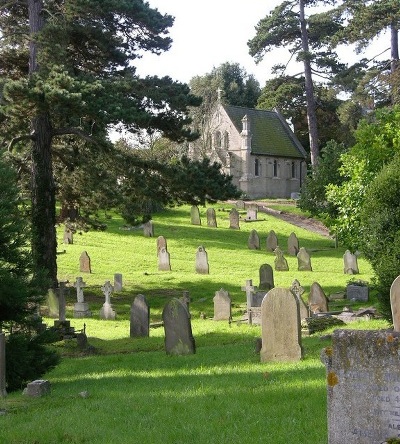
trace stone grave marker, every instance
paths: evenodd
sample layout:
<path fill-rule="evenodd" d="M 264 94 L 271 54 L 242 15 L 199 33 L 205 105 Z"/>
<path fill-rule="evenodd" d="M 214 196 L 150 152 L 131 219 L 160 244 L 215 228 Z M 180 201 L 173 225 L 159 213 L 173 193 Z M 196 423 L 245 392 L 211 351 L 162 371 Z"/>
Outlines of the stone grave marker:
<path fill-rule="evenodd" d="M 246 292 L 246 303 L 247 307 L 250 307 L 251 305 L 252 297 L 252 293 L 257 290 L 257 287 L 253 286 L 253 283 L 251 279 L 247 280 L 246 281 L 246 285 L 243 287 L 241 287 L 241 290 Z"/>
<path fill-rule="evenodd" d="M 171 271 L 170 259 L 170 255 L 166 248 L 162 247 L 159 251 L 158 256 L 158 270 L 161 271 Z"/>
<path fill-rule="evenodd" d="M 273 288 L 274 288 L 274 281 L 273 270 L 270 264 L 262 264 L 259 269 L 259 283 L 258 288 L 261 290 L 267 290 L 267 291 Z"/>
<path fill-rule="evenodd" d="M 256 230 L 252 230 L 249 235 L 248 242 L 248 247 L 249 249 L 258 250 L 260 249 L 260 241 L 259 236 Z"/>
<path fill-rule="evenodd" d="M 110 282 L 111 281 L 106 281 L 104 285 L 101 288 L 102 291 L 105 297 L 105 302 L 102 307 L 100 311 L 100 317 L 101 319 L 110 320 L 115 320 L 116 314 L 116 313 L 113 309 L 111 303 L 111 295 L 114 289 Z"/>
<path fill-rule="evenodd" d="M 165 349 L 167 354 L 172 355 L 180 355 L 195 354 L 195 341 L 192 332 L 190 317 L 190 315 L 184 304 L 178 298 L 172 298 L 165 306 L 163 310 L 162 317 L 164 325 L 165 337 Z"/>
<path fill-rule="evenodd" d="M 76 289 L 77 297 L 77 301 L 74 305 L 74 318 L 81 318 L 90 317 L 93 315 L 89 309 L 89 304 L 84 301 L 84 295 L 83 290 L 86 286 L 86 283 L 84 282 L 82 277 L 77 277 L 75 282 L 73 285 Z"/>
<path fill-rule="evenodd" d="M 201 222 L 199 209 L 197 206 L 193 205 L 191 208 L 191 224 L 194 225 L 201 225 Z"/>
<path fill-rule="evenodd" d="M 59 301 L 55 291 L 53 289 L 49 289 L 46 297 L 46 301 L 48 309 L 48 316 L 52 318 L 58 318 L 59 314 Z"/>
<path fill-rule="evenodd" d="M 278 241 L 276 233 L 275 234 L 274 230 L 271 230 L 268 235 L 266 241 L 266 247 L 267 251 L 272 251 L 273 253 L 278 246 Z"/>
<path fill-rule="evenodd" d="M 209 274 L 209 270 L 208 255 L 204 247 L 205 246 L 199 246 L 196 253 L 196 258 L 195 269 L 196 273 L 203 274 Z"/>
<path fill-rule="evenodd" d="M 207 226 L 213 228 L 217 228 L 217 226 L 216 213 L 214 208 L 208 208 L 206 212 L 207 222 Z"/>
<path fill-rule="evenodd" d="M 64 230 L 63 239 L 64 244 L 73 244 L 73 234 L 72 230 L 65 226 Z"/>
<path fill-rule="evenodd" d="M 91 273 L 91 261 L 89 256 L 87 252 L 85 251 L 84 250 L 81 254 L 80 259 L 80 272 L 89 273 Z"/>
<path fill-rule="evenodd" d="M 150 329 L 150 311 L 148 303 L 144 295 L 140 294 L 135 297 L 135 298 L 131 306 L 130 315 L 130 337 L 148 337 Z"/>
<path fill-rule="evenodd" d="M 183 303 L 187 310 L 190 315 L 190 303 L 191 299 L 190 298 L 189 292 L 188 290 L 184 290 L 181 298 L 180 299 L 181 302 Z"/>
<path fill-rule="evenodd" d="M 344 274 L 358 274 L 359 272 L 358 264 L 356 255 L 351 253 L 348 249 L 346 251 L 343 256 L 344 266 Z"/>
<path fill-rule="evenodd" d="M 353 300 L 358 301 L 367 302 L 369 298 L 369 289 L 368 285 L 358 285 L 354 283 L 349 283 L 346 288 L 346 295 L 348 300 Z"/>
<path fill-rule="evenodd" d="M 23 390 L 23 394 L 28 396 L 35 397 L 41 397 L 49 394 L 51 390 L 51 386 L 50 381 L 46 380 L 35 380 L 27 384 L 27 387 Z"/>
<path fill-rule="evenodd" d="M 276 361 L 299 361 L 302 357 L 301 334 L 301 327 L 299 305 L 297 298 L 289 289 L 279 288 L 275 287 L 268 292 L 263 299 L 261 307 L 261 321 L 262 347 L 260 353 L 261 362 Z"/>
<path fill-rule="evenodd" d="M 114 276 L 114 292 L 117 292 L 122 291 L 123 287 L 123 275 L 120 273 L 115 273 Z"/>
<path fill-rule="evenodd" d="M 322 288 L 319 283 L 315 282 L 311 285 L 308 303 L 311 313 L 324 313 L 328 312 L 328 300 Z"/>
<path fill-rule="evenodd" d="M 328 444 L 379 444 L 387 443 L 390 438 L 399 438 L 400 432 L 400 422 L 399 418 L 400 404 L 400 338 L 398 332 L 367 330 L 335 330 L 332 335 L 332 345 L 321 352 L 321 360 L 326 364 L 327 397 Z"/>
<path fill-rule="evenodd" d="M 66 285 L 69 281 L 59 281 L 59 286 L 57 290 L 57 293 L 59 305 L 59 309 L 58 320 L 63 322 L 66 321 L 66 294 L 67 290 Z"/>
<path fill-rule="evenodd" d="M 144 237 L 154 237 L 154 225 L 152 220 L 150 220 L 143 224 L 143 233 Z"/>
<path fill-rule="evenodd" d="M 299 242 L 297 237 L 295 233 L 293 232 L 292 232 L 289 237 L 288 240 L 288 254 L 292 256 L 297 256 L 297 255 L 299 251 Z"/>
<path fill-rule="evenodd" d="M 214 305 L 214 321 L 227 320 L 231 320 L 231 299 L 228 291 L 227 291 L 222 288 L 220 290 L 215 292 L 215 295 L 213 299 Z"/>
<path fill-rule="evenodd" d="M 157 256 L 162 248 L 165 248 L 167 251 L 167 241 L 165 237 L 163 236 L 159 236 L 157 239 Z"/>
<path fill-rule="evenodd" d="M 283 255 L 283 253 L 279 246 L 274 250 L 275 256 L 274 262 L 275 270 L 278 271 L 288 271 L 289 269 L 288 263 L 286 259 Z"/>
<path fill-rule="evenodd" d="M 302 320 L 310 316 L 309 309 L 307 305 L 304 301 L 302 297 L 305 291 L 298 280 L 296 279 L 295 279 L 292 284 L 290 288 L 291 292 L 295 295 L 298 300 L 299 304 L 300 314 L 300 319 Z"/>
<path fill-rule="evenodd" d="M 0 329 L 0 398 L 4 398 L 7 394 L 6 389 L 6 372 L 5 341 L 5 335 Z"/>
<path fill-rule="evenodd" d="M 398 276 L 393 282 L 390 289 L 390 300 L 392 316 L 394 329 L 396 332 L 400 332 L 400 276 Z"/>
<path fill-rule="evenodd" d="M 245 202 L 242 200 L 238 200 L 236 203 L 236 208 L 239 210 L 244 210 L 245 208 Z"/>
<path fill-rule="evenodd" d="M 252 206 L 247 209 L 246 220 L 249 221 L 253 221 L 257 220 L 258 211 L 258 207 L 256 206 Z"/>
<path fill-rule="evenodd" d="M 298 271 L 312 271 L 312 268 L 310 255 L 304 247 L 300 247 L 298 254 L 297 252 L 298 266 Z"/>
<path fill-rule="evenodd" d="M 239 213 L 236 209 L 233 208 L 230 212 L 229 214 L 230 226 L 231 229 L 240 229 L 240 225 L 239 220 L 240 220 Z"/>

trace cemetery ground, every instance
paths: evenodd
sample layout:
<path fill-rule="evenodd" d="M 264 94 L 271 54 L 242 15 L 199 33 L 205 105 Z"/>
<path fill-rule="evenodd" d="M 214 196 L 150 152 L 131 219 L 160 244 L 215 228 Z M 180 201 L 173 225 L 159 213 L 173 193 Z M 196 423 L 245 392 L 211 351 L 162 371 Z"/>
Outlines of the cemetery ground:
<path fill-rule="evenodd" d="M 41 398 L 31 398 L 14 391 L 0 401 L 0 442 L 17 444 L 78 443 L 133 443 L 137 442 L 196 443 L 327 443 L 327 418 L 326 370 L 320 359 L 321 350 L 331 344 L 328 335 L 334 328 L 302 338 L 304 358 L 296 363 L 262 363 L 255 349 L 256 339 L 261 336 L 259 325 L 250 325 L 245 321 L 246 295 L 241 289 L 250 278 L 257 287 L 259 266 L 266 263 L 273 266 L 275 255 L 264 247 L 269 230 L 274 230 L 289 265 L 289 271 L 274 271 L 275 287 L 289 288 L 296 278 L 305 290 L 305 300 L 313 282 L 319 282 L 327 296 L 343 291 L 350 280 L 371 281 L 371 268 L 361 255 L 358 259 L 360 274 L 352 276 L 343 273 L 343 248 L 336 249 L 332 239 L 292 225 L 268 214 L 259 213 L 257 222 L 240 222 L 240 230 L 229 229 L 230 204 L 213 205 L 216 210 L 218 228 L 207 227 L 206 208 L 200 207 L 202 226 L 190 225 L 190 206 L 179 207 L 154 215 L 154 237 L 144 237 L 142 229 L 127 227 L 118 216 L 106 217 L 107 231 L 75 232 L 72 244 L 63 244 L 63 227 L 59 227 L 58 278 L 71 286 L 67 300 L 67 317 L 77 331 L 85 326 L 90 348 L 79 350 L 75 339 L 60 341 L 54 345 L 63 356 L 61 363 L 42 378 L 51 381 L 51 393 Z M 164 348 L 164 328 L 160 326 L 163 307 L 172 297 L 181 297 L 184 291 L 189 291 L 192 327 L 197 353 L 184 356 L 168 356 Z M 149 338 L 129 338 L 130 307 L 137 294 L 144 294 L 150 306 L 151 329 Z M 115 272 L 123 275 L 123 291 L 113 293 L 111 301 L 117 320 L 100 320 L 98 314 L 105 300 L 100 288 L 107 280 L 112 282 Z M 291 232 L 295 232 L 301 245 L 310 251 L 313 271 L 297 271 L 297 258 L 287 254 L 287 240 Z M 213 296 L 222 288 L 228 291 L 232 300 L 232 321 L 213 321 Z M 87 283 L 83 292 L 93 314 L 93 318 L 73 319 L 76 292 L 72 285 L 78 275 Z M 159 235 L 166 237 L 172 271 L 158 271 L 156 240 Z M 201 244 L 208 252 L 209 274 L 196 274 L 195 269 L 195 253 Z M 383 320 L 364 320 L 348 324 L 346 328 L 363 329 L 389 328 Z M 376 299 L 372 290 L 369 302 L 361 304 L 345 300 L 330 304 L 330 310 L 341 309 L 346 305 L 355 308 L 375 305 Z M 85 250 L 91 258 L 91 274 L 79 272 L 79 256 Z M 261 239 L 261 250 L 250 250 L 247 245 L 249 234 L 255 228 Z M 54 320 L 44 316 L 45 323 L 52 325 Z"/>

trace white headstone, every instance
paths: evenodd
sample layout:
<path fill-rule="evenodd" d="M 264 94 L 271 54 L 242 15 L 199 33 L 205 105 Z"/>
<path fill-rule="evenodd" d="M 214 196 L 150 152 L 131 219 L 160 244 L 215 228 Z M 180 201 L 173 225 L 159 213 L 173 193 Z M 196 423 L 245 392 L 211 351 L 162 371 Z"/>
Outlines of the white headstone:
<path fill-rule="evenodd" d="M 203 274 L 209 274 L 209 270 L 208 257 L 207 253 L 204 247 L 203 246 L 199 246 L 196 253 L 196 260 L 195 269 L 196 273 Z"/>

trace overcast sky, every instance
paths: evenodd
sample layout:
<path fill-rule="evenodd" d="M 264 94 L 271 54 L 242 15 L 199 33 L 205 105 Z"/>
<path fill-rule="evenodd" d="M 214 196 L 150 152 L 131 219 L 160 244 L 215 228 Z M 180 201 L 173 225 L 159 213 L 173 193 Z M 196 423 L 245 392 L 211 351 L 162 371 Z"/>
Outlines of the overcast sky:
<path fill-rule="evenodd" d="M 286 64 L 288 60 L 288 54 L 283 50 L 279 50 L 268 53 L 264 60 L 257 65 L 248 53 L 247 41 L 255 36 L 255 25 L 284 0 L 246 0 L 242 2 L 231 0 L 147 0 L 151 7 L 156 8 L 162 13 L 166 13 L 175 17 L 174 25 L 170 30 L 170 37 L 174 40 L 171 49 L 159 56 L 147 54 L 135 64 L 138 74 L 142 76 L 147 75 L 169 76 L 176 80 L 188 83 L 192 77 L 209 73 L 214 68 L 226 62 L 237 63 L 245 69 L 248 74 L 253 74 L 263 87 L 267 79 L 271 77 L 271 67 L 278 63 Z M 292 64 L 290 73 L 295 74 L 299 68 Z M 348 51 L 352 58 L 355 57 L 352 51 Z"/>

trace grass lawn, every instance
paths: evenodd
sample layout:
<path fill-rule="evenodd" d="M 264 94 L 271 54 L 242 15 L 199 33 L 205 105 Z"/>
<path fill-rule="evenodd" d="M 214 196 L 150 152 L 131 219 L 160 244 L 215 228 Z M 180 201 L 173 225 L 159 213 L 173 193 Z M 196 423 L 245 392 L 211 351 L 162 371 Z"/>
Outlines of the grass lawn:
<path fill-rule="evenodd" d="M 73 283 L 77 276 L 83 276 L 87 286 L 83 291 L 93 313 L 92 319 L 72 319 L 72 309 L 77 296 L 73 287 L 67 299 L 67 315 L 75 329 L 81 329 L 85 322 L 89 343 L 96 348 L 96 354 L 82 354 L 72 339 L 55 344 L 63 357 L 60 365 L 44 376 L 52 385 L 51 395 L 37 399 L 30 399 L 16 391 L 0 401 L 0 411 L 7 411 L 0 418 L 0 443 L 14 444 L 81 443 L 233 443 L 291 443 L 318 444 L 327 442 L 325 369 L 320 360 L 321 349 L 331 343 L 317 334 L 303 338 L 304 359 L 296 363 L 260 363 L 259 355 L 255 353 L 255 341 L 261 334 L 259 326 L 251 326 L 241 321 L 245 308 L 245 293 L 240 289 L 248 278 L 258 285 L 258 269 L 263 262 L 274 266 L 274 254 L 265 250 L 265 242 L 270 229 L 275 231 L 289 264 L 290 272 L 274 272 L 275 287 L 290 287 L 294 279 L 298 279 L 305 290 L 305 299 L 313 282 L 319 282 L 327 295 L 343 290 L 351 277 L 343 273 L 343 249 L 335 249 L 333 241 L 260 213 L 258 222 L 241 223 L 241 230 L 229 230 L 229 204 L 214 205 L 217 212 L 218 228 L 207 228 L 205 214 L 207 208 L 201 208 L 203 226 L 190 226 L 190 208 L 186 206 L 168 210 L 154 216 L 155 236 L 166 236 L 173 271 L 163 272 L 157 270 L 156 238 L 145 238 L 141 230 L 123 230 L 123 221 L 117 216 L 107 219 L 108 231 L 75 233 L 73 245 L 62 245 L 63 227 L 59 227 L 59 252 L 58 259 L 59 279 Z M 152 322 L 160 321 L 163 307 L 170 297 L 180 297 L 185 290 L 190 292 L 193 335 L 196 341 L 196 355 L 173 357 L 164 354 L 164 328 L 152 328 L 149 338 L 129 338 L 129 312 L 131 303 L 137 294 L 144 294 L 150 305 Z M 100 288 L 106 280 L 113 281 L 114 273 L 122 273 L 124 289 L 111 297 L 117 316 L 115 321 L 99 321 L 98 313 L 104 301 Z M 303 246 L 311 252 L 313 272 L 297 272 L 297 258 L 286 255 L 287 239 L 294 231 Z M 221 287 L 229 291 L 233 305 L 233 323 L 212 321 L 214 295 Z M 206 249 L 210 266 L 210 275 L 197 275 L 194 270 L 196 248 L 202 244 Z M 86 250 L 92 261 L 92 274 L 79 273 L 79 255 Z M 252 228 L 260 234 L 262 250 L 248 250 L 247 241 Z M 352 323 L 349 328 L 387 328 L 386 322 L 377 320 Z M 359 266 L 361 273 L 356 278 L 367 282 L 371 280 L 371 267 L 361 256 Z M 369 305 L 376 303 L 373 293 Z M 202 312 L 207 319 L 199 318 Z"/>

